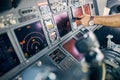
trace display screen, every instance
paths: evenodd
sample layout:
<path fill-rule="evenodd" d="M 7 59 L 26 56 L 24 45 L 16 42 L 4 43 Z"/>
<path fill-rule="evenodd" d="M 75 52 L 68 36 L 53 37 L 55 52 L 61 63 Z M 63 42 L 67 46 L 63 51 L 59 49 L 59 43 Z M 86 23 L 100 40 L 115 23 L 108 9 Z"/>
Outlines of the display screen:
<path fill-rule="evenodd" d="M 40 21 L 38 21 L 33 23 L 32 23 L 16 29 L 14 31 L 16 35 L 20 45 L 23 51 L 25 58 L 28 58 L 34 55 L 39 52 L 43 49 L 48 46 L 45 36 L 43 30 L 42 26 Z"/>
<path fill-rule="evenodd" d="M 84 14 L 83 13 L 81 5 L 80 7 L 76 7 L 74 8 L 73 6 L 72 10 L 72 13 L 73 17 L 80 17 Z"/>
<path fill-rule="evenodd" d="M 62 37 L 68 33 L 72 30 L 70 22 L 69 17 L 67 12 L 62 12 L 64 13 L 61 13 L 57 15 L 54 16 L 55 24 L 56 22 L 59 33 L 60 37 Z"/>
<path fill-rule="evenodd" d="M 67 56 L 61 51 L 62 50 L 56 49 L 53 53 L 49 54 L 49 55 L 52 60 L 58 64 Z"/>
<path fill-rule="evenodd" d="M 20 64 L 20 62 L 16 54 L 16 52 L 15 52 L 13 47 L 7 34 L 8 33 L 2 33 L 4 34 L 0 34 L 0 76 L 1 76 L 13 68 L 19 64 Z"/>
<path fill-rule="evenodd" d="M 67 42 L 63 45 L 63 48 L 71 54 L 75 59 L 80 60 L 81 59 L 83 55 L 79 53 L 75 47 L 75 44 L 76 40 L 72 38 L 72 39 Z"/>
<path fill-rule="evenodd" d="M 72 17 L 74 18 L 75 17 L 80 18 L 83 14 L 82 7 L 80 6 L 81 7 L 76 7 L 74 8 L 73 6 L 72 11 Z M 75 20 L 75 21 L 78 27 L 78 25 L 81 25 L 81 22 L 77 20 Z"/>
<path fill-rule="evenodd" d="M 84 6 L 83 4 L 84 13 L 90 15 L 91 15 L 90 5 L 89 4 L 85 4 Z"/>

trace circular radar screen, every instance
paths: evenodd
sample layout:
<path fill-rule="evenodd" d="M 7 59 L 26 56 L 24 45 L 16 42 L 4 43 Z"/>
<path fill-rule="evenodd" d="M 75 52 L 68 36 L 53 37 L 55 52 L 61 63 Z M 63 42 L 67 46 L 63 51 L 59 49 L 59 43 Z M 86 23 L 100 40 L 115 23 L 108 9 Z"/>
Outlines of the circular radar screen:
<path fill-rule="evenodd" d="M 45 34 L 44 34 L 42 26 L 40 21 L 39 21 L 32 23 L 21 27 L 14 30 L 17 38 L 22 49 L 24 54 L 25 58 L 29 58 L 39 52 L 43 49 L 48 46 L 47 41 L 45 37 Z"/>

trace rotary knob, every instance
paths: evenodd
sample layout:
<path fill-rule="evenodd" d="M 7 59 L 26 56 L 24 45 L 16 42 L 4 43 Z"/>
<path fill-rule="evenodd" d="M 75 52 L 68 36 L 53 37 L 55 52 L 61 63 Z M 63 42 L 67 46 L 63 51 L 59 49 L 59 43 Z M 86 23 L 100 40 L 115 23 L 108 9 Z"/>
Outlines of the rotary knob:
<path fill-rule="evenodd" d="M 22 77 L 18 77 L 17 80 L 23 80 Z"/>
<path fill-rule="evenodd" d="M 38 67 L 42 66 L 42 61 L 38 61 L 36 62 Z"/>
<path fill-rule="evenodd" d="M 16 24 L 17 23 L 15 19 L 10 19 L 9 22 L 11 24 Z"/>
<path fill-rule="evenodd" d="M 4 23 L 0 23 L 0 28 L 4 28 L 5 26 L 5 24 Z"/>

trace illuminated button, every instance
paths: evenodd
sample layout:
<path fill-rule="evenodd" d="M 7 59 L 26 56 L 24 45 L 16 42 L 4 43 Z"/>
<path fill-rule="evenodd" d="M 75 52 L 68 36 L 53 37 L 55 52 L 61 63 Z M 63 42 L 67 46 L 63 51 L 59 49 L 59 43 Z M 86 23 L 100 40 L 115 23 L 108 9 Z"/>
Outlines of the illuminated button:
<path fill-rule="evenodd" d="M 4 28 L 5 26 L 5 24 L 4 23 L 0 23 L 0 28 Z"/>
<path fill-rule="evenodd" d="M 51 25 L 47 25 L 49 29 L 53 28 L 53 25 L 49 24 Z"/>

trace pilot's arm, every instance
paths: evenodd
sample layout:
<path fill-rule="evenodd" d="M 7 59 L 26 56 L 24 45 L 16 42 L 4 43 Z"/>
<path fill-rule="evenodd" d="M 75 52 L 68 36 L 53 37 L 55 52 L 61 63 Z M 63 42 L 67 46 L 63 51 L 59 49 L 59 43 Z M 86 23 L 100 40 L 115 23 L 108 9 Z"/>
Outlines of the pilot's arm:
<path fill-rule="evenodd" d="M 92 16 L 92 20 L 90 16 L 91 15 L 85 15 L 81 17 L 83 18 L 79 21 L 85 26 L 89 26 L 90 24 L 91 19 L 93 22 L 93 24 L 104 25 L 104 26 L 115 27 L 120 27 L 120 14 L 113 14 L 115 15 L 101 16 Z"/>

